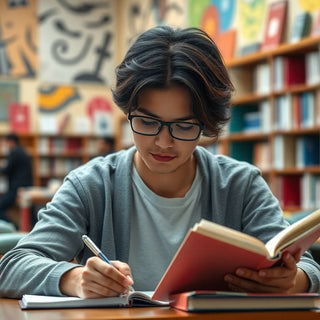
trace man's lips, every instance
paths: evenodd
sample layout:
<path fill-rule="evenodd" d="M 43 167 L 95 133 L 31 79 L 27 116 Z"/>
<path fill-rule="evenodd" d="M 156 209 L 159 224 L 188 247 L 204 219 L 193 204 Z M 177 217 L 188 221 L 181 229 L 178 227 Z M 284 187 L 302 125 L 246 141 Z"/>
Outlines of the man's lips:
<path fill-rule="evenodd" d="M 174 159 L 176 157 L 167 155 L 156 154 L 152 154 L 153 158 L 158 161 L 163 162 L 168 162 Z"/>

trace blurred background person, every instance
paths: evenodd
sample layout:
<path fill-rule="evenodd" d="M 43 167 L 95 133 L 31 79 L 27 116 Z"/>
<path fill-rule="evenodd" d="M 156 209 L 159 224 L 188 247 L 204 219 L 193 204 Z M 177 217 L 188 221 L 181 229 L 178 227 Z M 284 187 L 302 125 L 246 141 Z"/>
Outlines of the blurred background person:
<path fill-rule="evenodd" d="M 15 204 L 17 195 L 18 188 L 22 187 L 33 186 L 32 167 L 32 162 L 31 158 L 23 148 L 20 143 L 19 137 L 13 133 L 9 133 L 5 138 L 5 143 L 8 150 L 8 155 L 5 166 L 0 168 L 0 174 L 4 175 L 7 179 L 8 183 L 8 188 L 6 192 L 2 195 L 0 195 L 0 219 L 11 222 L 9 217 L 7 215 L 6 211 Z"/>
<path fill-rule="evenodd" d="M 113 137 L 109 136 L 104 136 L 106 137 L 102 137 L 98 138 L 97 143 L 97 151 L 98 155 L 102 156 L 106 156 L 106 155 L 114 152 L 114 144 L 115 142 Z"/>

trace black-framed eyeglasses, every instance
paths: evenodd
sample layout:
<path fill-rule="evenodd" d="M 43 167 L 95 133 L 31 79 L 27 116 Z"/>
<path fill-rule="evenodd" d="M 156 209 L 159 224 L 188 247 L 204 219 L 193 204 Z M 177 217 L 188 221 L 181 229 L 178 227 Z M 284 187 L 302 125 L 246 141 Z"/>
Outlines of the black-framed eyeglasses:
<path fill-rule="evenodd" d="M 132 131 L 138 134 L 149 136 L 154 136 L 158 135 L 161 130 L 164 126 L 168 127 L 170 135 L 174 138 L 179 140 L 188 141 L 192 141 L 197 140 L 200 134 L 203 129 L 203 125 L 201 124 L 190 122 L 167 122 L 156 119 L 151 117 L 134 115 L 129 114 L 128 117 L 131 127 Z"/>

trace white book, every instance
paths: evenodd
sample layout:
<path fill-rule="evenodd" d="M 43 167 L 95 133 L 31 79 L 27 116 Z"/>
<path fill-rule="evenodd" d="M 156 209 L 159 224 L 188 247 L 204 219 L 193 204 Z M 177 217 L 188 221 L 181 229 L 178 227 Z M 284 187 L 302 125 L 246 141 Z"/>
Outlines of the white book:
<path fill-rule="evenodd" d="M 306 82 L 308 85 L 312 85 L 319 84 L 320 82 L 320 55 L 319 51 L 314 51 L 309 53 L 305 55 L 306 67 Z"/>
<path fill-rule="evenodd" d="M 265 100 L 261 102 L 259 107 L 260 109 L 261 116 L 262 122 L 262 131 L 266 133 L 270 132 L 271 130 L 271 111 L 270 104 L 268 100 Z"/>
<path fill-rule="evenodd" d="M 305 210 L 307 210 L 311 208 L 312 207 L 311 196 L 311 190 L 312 178 L 310 173 L 307 173 L 303 175 L 302 180 L 302 190 L 301 188 L 302 194 L 302 208 Z"/>
<path fill-rule="evenodd" d="M 320 177 L 318 176 L 316 180 L 315 195 L 316 193 L 316 206 L 319 207 L 320 207 Z"/>
<path fill-rule="evenodd" d="M 273 154 L 273 167 L 276 169 L 283 169 L 284 165 L 283 154 L 283 136 L 278 135 L 274 138 L 274 142 L 273 147 L 274 147 Z"/>
<path fill-rule="evenodd" d="M 283 90 L 284 84 L 284 68 L 283 57 L 281 56 L 279 56 L 274 59 L 273 72 L 274 70 L 273 89 L 275 91 L 279 91 Z"/>
<path fill-rule="evenodd" d="M 270 69 L 268 63 L 262 63 L 257 66 L 255 70 L 256 84 L 257 84 L 256 89 L 256 93 L 259 94 L 266 94 L 270 93 Z"/>
<path fill-rule="evenodd" d="M 299 170 L 300 169 L 304 168 L 303 153 L 303 139 L 300 137 L 297 138 L 296 147 L 296 166 Z"/>
<path fill-rule="evenodd" d="M 292 109 L 291 94 L 287 94 L 283 96 L 281 108 L 282 115 L 281 118 L 281 129 L 286 130 L 290 130 L 292 127 Z"/>

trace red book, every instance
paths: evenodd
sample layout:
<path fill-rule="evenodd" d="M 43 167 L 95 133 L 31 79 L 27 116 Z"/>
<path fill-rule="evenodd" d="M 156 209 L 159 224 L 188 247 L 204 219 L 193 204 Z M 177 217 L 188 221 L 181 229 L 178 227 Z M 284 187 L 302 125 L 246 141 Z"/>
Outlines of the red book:
<path fill-rule="evenodd" d="M 26 133 L 30 132 L 30 109 L 28 105 L 19 103 L 17 102 L 13 102 L 9 104 L 9 118 L 11 131 L 18 133 Z"/>
<path fill-rule="evenodd" d="M 294 254 L 300 250 L 304 253 L 320 236 L 320 209 L 286 228 L 273 238 L 266 245 L 256 238 L 243 233 L 215 223 L 206 220 L 202 220 L 189 231 L 158 285 L 152 298 L 156 300 L 168 301 L 170 295 L 183 292 L 197 290 L 218 290 L 225 291 L 229 288 L 224 280 L 225 274 L 235 272 L 236 268 L 241 267 L 245 267 L 257 270 L 270 267 L 280 260 L 283 253 L 287 251 Z"/>
<path fill-rule="evenodd" d="M 282 179 L 282 193 L 283 197 L 282 201 L 283 207 L 298 206 L 302 205 L 301 204 L 301 191 L 300 184 L 301 178 L 302 177 L 293 175 L 291 176 L 283 176 Z"/>
<path fill-rule="evenodd" d="M 281 43 L 284 31 L 286 20 L 287 6 L 287 0 L 279 1 L 270 4 L 266 26 L 264 38 L 261 48 L 261 50 L 267 50 L 272 49 L 276 47 Z"/>
<path fill-rule="evenodd" d="M 288 294 L 261 294 L 243 293 L 214 291 L 192 291 L 171 295 L 170 296 L 170 306 L 180 310 L 189 312 L 220 311 L 261 310 L 307 310 L 320 308 L 320 294 L 314 293 Z"/>
<path fill-rule="evenodd" d="M 64 151 L 72 153 L 73 152 L 77 153 L 81 152 L 82 142 L 81 144 L 81 139 L 75 138 L 68 138 L 67 140 L 66 138 L 65 144 L 66 150 Z"/>
<path fill-rule="evenodd" d="M 305 57 L 303 56 L 288 56 L 284 58 L 284 87 L 285 89 L 291 86 L 293 86 L 299 84 L 304 84 L 306 81 L 306 76 Z"/>

